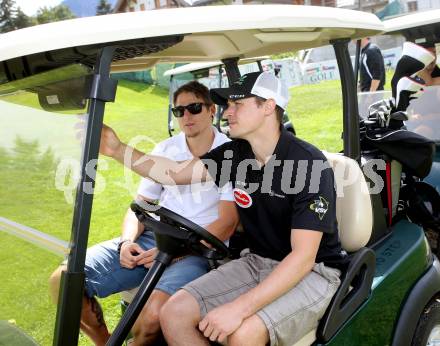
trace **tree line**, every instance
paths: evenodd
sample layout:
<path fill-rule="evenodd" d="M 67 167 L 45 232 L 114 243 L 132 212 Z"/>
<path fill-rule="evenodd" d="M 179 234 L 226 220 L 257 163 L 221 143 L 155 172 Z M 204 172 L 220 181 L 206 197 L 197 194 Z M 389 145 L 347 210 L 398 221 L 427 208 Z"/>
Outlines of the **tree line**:
<path fill-rule="evenodd" d="M 16 3 L 15 0 L 0 0 L 0 33 L 3 33 L 31 26 L 36 25 L 63 20 L 75 18 L 76 17 L 69 8 L 68 6 L 62 4 L 52 7 L 40 7 L 35 16 L 27 16 Z M 105 0 L 100 0 L 96 9 L 96 15 L 104 15 L 112 12 L 111 5 Z"/>

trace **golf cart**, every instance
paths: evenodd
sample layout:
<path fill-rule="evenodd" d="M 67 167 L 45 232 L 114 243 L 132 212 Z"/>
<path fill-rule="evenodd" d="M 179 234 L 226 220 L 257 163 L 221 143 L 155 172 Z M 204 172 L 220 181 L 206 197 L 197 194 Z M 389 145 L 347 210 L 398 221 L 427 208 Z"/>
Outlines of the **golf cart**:
<path fill-rule="evenodd" d="M 43 294 L 49 274 L 57 265 L 58 257 L 48 255 L 47 250 L 68 255 L 67 270 L 62 277 L 53 341 L 54 345 L 76 345 L 78 340 L 84 279 L 84 263 L 91 219 L 92 202 L 99 185 L 96 170 L 100 136 L 106 103 L 114 101 L 117 85 L 109 73 L 142 70 L 162 61 L 175 62 L 220 61 L 231 66 L 226 69 L 229 81 L 240 77 L 237 60 L 331 44 L 334 48 L 341 77 L 343 108 L 343 154 L 327 154 L 334 169 L 338 194 L 337 209 L 340 236 L 343 247 L 350 255 L 350 260 L 342 275 L 342 283 L 316 329 L 308 330 L 295 345 L 429 345 L 438 340 L 439 320 L 440 266 L 437 258 L 431 251 L 421 226 L 403 219 L 383 228 L 375 223 L 385 212 L 375 206 L 377 199 L 371 197 L 364 176 L 372 162 L 360 157 L 359 124 L 355 79 L 347 47 L 349 40 L 378 34 L 384 30 L 383 24 L 372 14 L 341 9 L 303 6 L 248 6 L 191 8 L 129 13 L 77 19 L 38 26 L 1 35 L 0 68 L 1 168 L 0 239 L 1 269 L 7 284 L 2 284 L 0 320 L 4 320 L 10 338 L 5 343 L 13 344 L 20 331 L 9 322 L 15 318 L 17 326 L 42 341 L 40 323 L 42 316 L 54 316 L 50 313 L 36 314 L 46 299 Z M 191 250 L 210 258 L 224 257 L 228 253 L 223 244 L 204 230 L 177 214 L 155 206 L 133 203 L 132 208 L 142 222 L 155 231 L 160 253 L 113 334 L 109 345 L 121 344 L 164 269 L 172 257 Z M 84 120 L 86 131 L 83 141 L 76 139 L 78 116 Z M 208 241 L 214 248 L 200 247 L 200 240 Z M 148 213 L 157 213 L 161 218 L 160 222 L 151 218 Z M 36 304 L 28 301 L 35 295 L 40 297 Z"/>
<path fill-rule="evenodd" d="M 176 128 L 171 110 L 173 103 L 173 94 L 180 86 L 192 80 L 196 80 L 208 87 L 209 89 L 214 88 L 227 87 L 229 84 L 226 69 L 229 69 L 228 65 L 224 65 L 221 61 L 213 62 L 192 63 L 181 66 L 165 71 L 164 76 L 169 76 L 170 80 L 169 97 L 168 122 L 168 132 L 171 137 Z M 267 57 L 258 57 L 255 59 L 243 59 L 239 60 L 239 69 L 241 74 L 258 71 L 270 71 L 275 73 L 275 64 Z M 224 133 L 229 135 L 229 130 L 227 120 L 222 118 L 223 111 L 222 107 L 218 107 L 216 113 L 214 122 L 216 127 Z M 285 111 L 283 119 L 284 127 L 289 131 L 295 134 L 294 128 Z"/>

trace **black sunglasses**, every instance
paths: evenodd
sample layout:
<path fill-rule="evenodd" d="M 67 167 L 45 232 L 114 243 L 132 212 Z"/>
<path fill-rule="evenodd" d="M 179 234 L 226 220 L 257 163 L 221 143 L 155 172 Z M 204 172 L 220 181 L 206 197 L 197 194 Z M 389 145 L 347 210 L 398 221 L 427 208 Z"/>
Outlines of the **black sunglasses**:
<path fill-rule="evenodd" d="M 175 117 L 179 118 L 184 116 L 184 113 L 185 109 L 189 111 L 192 115 L 199 114 L 202 110 L 202 108 L 205 103 L 192 103 L 186 106 L 179 106 L 171 108 L 171 110 L 173 113 Z"/>

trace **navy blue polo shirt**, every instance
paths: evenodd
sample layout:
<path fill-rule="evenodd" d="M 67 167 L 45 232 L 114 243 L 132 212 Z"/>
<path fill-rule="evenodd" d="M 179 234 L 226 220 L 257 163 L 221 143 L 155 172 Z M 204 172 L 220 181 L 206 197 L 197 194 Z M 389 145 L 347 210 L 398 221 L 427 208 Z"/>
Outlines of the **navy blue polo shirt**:
<path fill-rule="evenodd" d="M 327 265 L 338 266 L 343 260 L 337 229 L 336 212 L 336 197 L 333 172 L 322 152 L 310 144 L 297 138 L 282 128 L 280 137 L 272 156 L 264 166 L 259 166 L 249 143 L 245 140 L 237 139 L 219 146 L 201 157 L 211 176 L 219 187 L 230 181 L 234 189 L 234 197 L 242 224 L 247 236 L 250 249 L 253 253 L 280 261 L 292 251 L 290 239 L 291 229 L 308 229 L 324 233 L 318 250 L 316 262 L 323 262 Z"/>

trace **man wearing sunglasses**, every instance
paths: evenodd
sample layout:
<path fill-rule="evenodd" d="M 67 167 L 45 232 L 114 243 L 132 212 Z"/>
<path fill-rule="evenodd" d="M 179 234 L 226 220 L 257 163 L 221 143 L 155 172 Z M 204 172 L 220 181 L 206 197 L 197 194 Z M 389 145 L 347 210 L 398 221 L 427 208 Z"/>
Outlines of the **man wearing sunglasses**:
<path fill-rule="evenodd" d="M 135 151 L 132 162 L 142 158 L 143 164 L 136 167 L 128 163 L 129 167 L 142 176 L 148 176 L 164 184 L 187 184 L 195 177 L 214 182 L 219 186 L 231 181 L 242 225 L 248 237 L 249 252 L 242 252 L 242 257 L 223 265 L 183 287 L 163 307 L 160 318 L 162 329 L 169 345 L 209 345 L 209 341 L 227 342 L 228 345 L 291 345 L 317 326 L 340 282 L 338 268 L 345 260 L 338 238 L 336 216 L 336 198 L 333 173 L 324 156 L 318 149 L 287 132 L 280 123 L 289 98 L 288 90 L 273 74 L 256 72 L 244 75 L 228 88 L 212 89 L 211 95 L 215 103 L 225 106 L 224 116 L 228 119 L 231 137 L 235 139 L 192 161 L 177 162 Z M 126 147 L 112 130 L 106 127 L 102 132 L 100 152 L 122 162 Z"/>
<path fill-rule="evenodd" d="M 97 345 L 104 345 L 110 336 L 104 321 L 102 311 L 95 297 L 104 297 L 139 286 L 152 264 L 157 253 L 154 237 L 152 231 L 145 231 L 129 207 L 124 220 L 121 237 L 94 246 L 88 249 L 85 268 L 85 296 L 82 309 L 81 328 Z M 230 186 L 218 190 L 214 183 L 176 186 L 165 186 L 145 178 L 141 181 L 138 191 L 138 197 L 150 201 L 158 200 L 160 205 L 178 213 L 203 227 L 223 241 L 229 238 L 238 224 L 238 216 Z M 175 160 L 191 160 L 230 140 L 223 134 L 218 132 L 212 123 L 215 107 L 205 86 L 197 82 L 191 82 L 180 87 L 174 94 L 174 107 L 172 111 L 177 119 L 181 133 L 156 145 L 153 154 Z M 175 260 L 165 271 L 141 313 L 132 330 L 134 337 L 132 345 L 152 345 L 160 334 L 159 311 L 172 294 L 189 282 L 209 271 L 209 265 L 206 259 L 196 256 L 187 256 Z M 52 275 L 51 281 L 56 300 L 62 267 Z"/>

